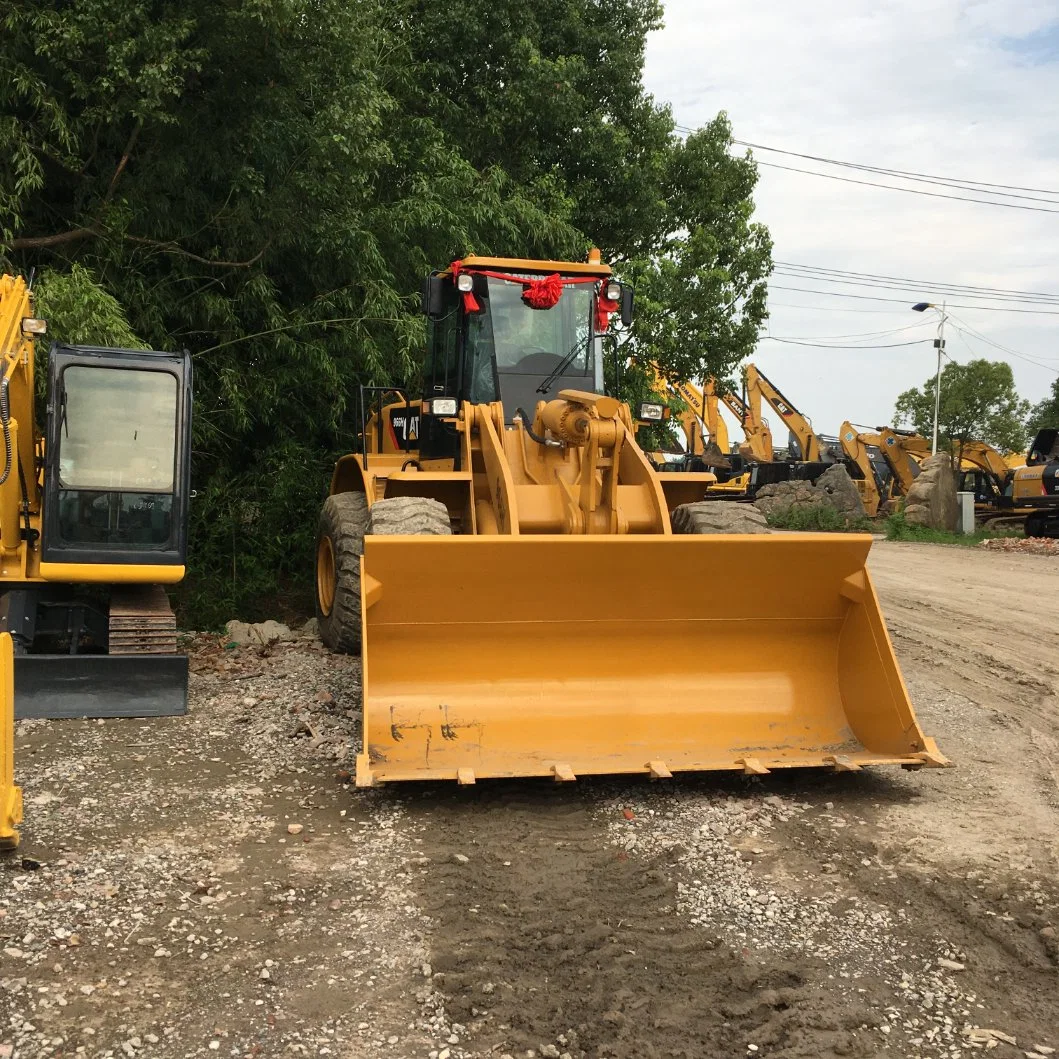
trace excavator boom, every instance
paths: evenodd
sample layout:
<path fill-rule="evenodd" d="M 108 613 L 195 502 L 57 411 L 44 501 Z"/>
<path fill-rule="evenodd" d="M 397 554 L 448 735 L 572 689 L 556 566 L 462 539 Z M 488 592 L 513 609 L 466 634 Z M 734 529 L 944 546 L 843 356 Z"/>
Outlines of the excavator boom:
<path fill-rule="evenodd" d="M 755 421 L 761 419 L 761 402 L 767 403 L 782 419 L 787 426 L 798 447 L 798 457 L 801 461 L 813 463 L 827 460 L 827 450 L 815 433 L 807 418 L 794 407 L 774 385 L 752 363 L 746 367 L 746 383 L 747 401 Z"/>

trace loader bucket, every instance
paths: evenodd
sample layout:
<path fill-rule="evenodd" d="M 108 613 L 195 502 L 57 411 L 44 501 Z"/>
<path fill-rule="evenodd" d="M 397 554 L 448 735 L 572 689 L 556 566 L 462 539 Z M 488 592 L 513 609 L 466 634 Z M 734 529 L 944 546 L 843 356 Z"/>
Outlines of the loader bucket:
<path fill-rule="evenodd" d="M 915 720 L 866 568 L 870 536 L 810 534 L 714 536 L 366 537 L 363 560 L 363 750 L 357 761 L 357 785 L 417 779 L 455 779 L 464 784 L 486 777 L 550 776 L 563 781 L 587 774 L 637 773 L 658 777 L 689 770 L 739 770 L 754 775 L 778 768 L 823 766 L 845 771 L 869 765 L 942 766 L 948 764 Z"/>

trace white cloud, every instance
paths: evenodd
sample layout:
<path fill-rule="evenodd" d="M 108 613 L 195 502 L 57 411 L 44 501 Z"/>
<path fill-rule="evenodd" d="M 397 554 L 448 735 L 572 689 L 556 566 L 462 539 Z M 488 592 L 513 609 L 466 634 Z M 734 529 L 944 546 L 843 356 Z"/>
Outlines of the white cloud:
<path fill-rule="evenodd" d="M 738 139 L 844 160 L 1015 185 L 1059 189 L 1059 15 L 1053 0 L 893 0 L 883 5 L 867 0 L 753 0 L 741 6 L 668 0 L 664 28 L 649 39 L 646 75 L 648 91 L 671 104 L 678 124 L 694 127 L 727 109 Z M 756 216 L 771 228 L 777 260 L 935 281 L 1059 292 L 1059 214 L 1025 212 L 917 196 L 761 167 Z M 762 341 L 754 360 L 823 432 L 834 434 L 843 418 L 875 426 L 891 421 L 896 394 L 933 374 L 932 327 L 878 339 L 893 343 L 924 335 L 922 346 L 872 351 L 832 351 Z M 901 298 L 904 292 L 863 290 L 776 276 L 772 281 L 770 330 L 773 335 L 809 338 L 877 331 L 918 323 L 910 304 L 850 300 L 778 289 L 795 286 Z M 1003 345 L 1059 367 L 1059 317 L 956 309 L 961 320 Z M 970 339 L 970 348 L 951 332 L 946 351 L 959 362 L 981 355 L 1010 361 L 1022 396 L 1036 402 L 1046 393 L 1055 374 Z M 758 152 L 757 159 L 810 169 L 814 164 Z M 861 174 L 827 167 L 829 171 L 859 178 Z"/>

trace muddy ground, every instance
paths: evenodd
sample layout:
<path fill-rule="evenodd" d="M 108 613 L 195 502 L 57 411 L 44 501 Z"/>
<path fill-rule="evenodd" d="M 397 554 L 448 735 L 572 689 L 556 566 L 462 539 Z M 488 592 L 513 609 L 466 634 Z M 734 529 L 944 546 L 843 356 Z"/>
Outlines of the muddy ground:
<path fill-rule="evenodd" d="M 601 1059 L 735 1057 L 1046 1055 L 1059 1046 L 1057 856 L 1059 852 L 1058 559 L 882 542 L 873 548 L 872 571 L 921 722 L 958 766 L 955 770 L 694 777 L 654 785 L 638 780 L 424 786 L 359 792 L 347 782 L 357 744 L 358 666 L 306 639 L 268 649 L 228 648 L 218 637 L 194 639 L 191 712 L 184 719 L 19 723 L 15 764 L 27 800 L 22 849 L 0 866 L 0 1056 L 108 1056 L 561 1057 Z"/>

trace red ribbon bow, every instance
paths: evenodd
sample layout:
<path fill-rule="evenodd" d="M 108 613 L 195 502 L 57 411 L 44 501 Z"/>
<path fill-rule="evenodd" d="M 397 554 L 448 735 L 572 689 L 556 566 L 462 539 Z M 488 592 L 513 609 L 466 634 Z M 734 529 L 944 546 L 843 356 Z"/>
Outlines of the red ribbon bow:
<path fill-rule="evenodd" d="M 563 279 L 557 272 L 538 279 L 524 281 L 524 286 L 522 297 L 525 303 L 535 309 L 550 309 L 558 303 L 563 292 Z"/>

